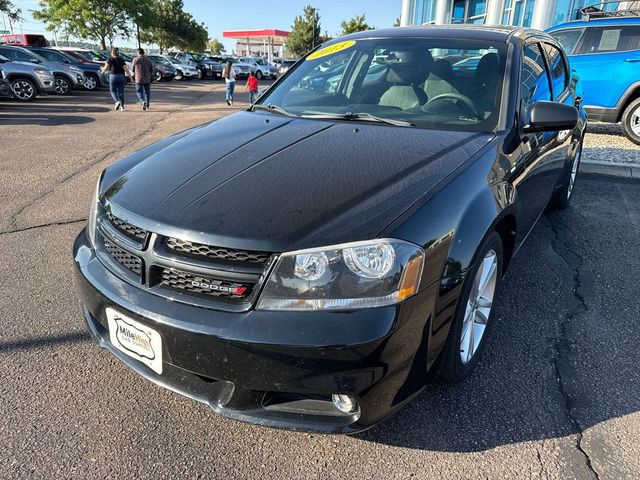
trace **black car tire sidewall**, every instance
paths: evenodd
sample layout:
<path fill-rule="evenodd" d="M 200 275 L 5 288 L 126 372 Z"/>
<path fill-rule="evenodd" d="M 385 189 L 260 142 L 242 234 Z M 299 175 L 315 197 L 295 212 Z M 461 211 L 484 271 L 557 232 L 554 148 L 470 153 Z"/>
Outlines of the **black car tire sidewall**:
<path fill-rule="evenodd" d="M 623 131 L 626 137 L 632 142 L 640 146 L 640 137 L 632 131 L 631 126 L 632 114 L 636 111 L 640 111 L 640 98 L 637 98 L 628 105 L 624 112 L 621 120 Z"/>
<path fill-rule="evenodd" d="M 22 78 L 11 80 L 11 85 L 13 96 L 15 100 L 23 102 L 27 102 L 35 100 L 37 93 L 36 87 L 34 83 L 30 80 Z M 19 97 L 15 94 L 14 85 L 19 82 L 24 82 L 30 85 L 32 91 L 32 95 L 28 98 L 23 98 Z"/>
<path fill-rule="evenodd" d="M 497 298 L 498 298 L 502 281 L 503 261 L 503 247 L 500 235 L 495 231 L 486 236 L 474 255 L 474 259 L 464 281 L 462 289 L 457 304 L 452 324 L 443 354 L 442 368 L 439 376 L 452 383 L 460 382 L 469 376 L 481 357 L 492 328 Z M 466 307 L 470 292 L 478 269 L 487 252 L 492 249 L 496 252 L 498 264 L 498 270 L 492 308 L 488 319 L 485 331 L 478 347 L 472 358 L 467 364 L 463 364 L 460 357 L 460 340 Z"/>
<path fill-rule="evenodd" d="M 202 80 L 204 78 L 204 74 L 203 74 L 202 70 L 198 69 L 197 79 L 200 80 Z"/>
<path fill-rule="evenodd" d="M 257 70 L 255 75 L 256 77 L 256 79 L 261 80 L 263 77 L 262 72 L 259 70 Z"/>
<path fill-rule="evenodd" d="M 568 208 L 575 191 L 575 186 L 578 176 L 584 139 L 584 137 L 580 139 L 577 149 L 571 158 L 571 162 L 568 162 L 562 175 L 561 187 L 554 190 L 552 197 L 549 202 L 547 209 L 550 210 L 560 210 Z M 580 158 L 578 161 L 578 169 L 571 194 L 572 195 L 568 195 L 568 192 L 573 164 L 575 156 L 580 154 Z"/>
<path fill-rule="evenodd" d="M 183 79 L 183 75 L 181 71 L 180 70 L 176 70 L 175 79 L 178 80 L 178 81 Z"/>

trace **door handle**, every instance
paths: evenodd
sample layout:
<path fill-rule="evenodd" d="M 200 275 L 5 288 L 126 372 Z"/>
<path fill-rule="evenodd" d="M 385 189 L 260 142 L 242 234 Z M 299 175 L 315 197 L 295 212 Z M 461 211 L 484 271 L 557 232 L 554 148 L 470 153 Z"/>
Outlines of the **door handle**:
<path fill-rule="evenodd" d="M 625 62 L 634 63 L 640 62 L 640 57 L 636 58 L 629 58 L 624 60 Z"/>

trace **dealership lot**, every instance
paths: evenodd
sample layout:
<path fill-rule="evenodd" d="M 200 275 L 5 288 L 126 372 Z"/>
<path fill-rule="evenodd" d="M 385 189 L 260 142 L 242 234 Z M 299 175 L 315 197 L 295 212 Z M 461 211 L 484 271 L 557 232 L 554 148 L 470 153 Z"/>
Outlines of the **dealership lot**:
<path fill-rule="evenodd" d="M 389 421 L 354 437 L 321 436 L 273 430 L 242 424 L 216 416 L 208 408 L 146 382 L 90 341 L 83 324 L 72 275 L 71 243 L 83 224 L 98 171 L 122 156 L 168 134 L 228 114 L 221 82 L 154 84 L 151 111 L 139 111 L 129 87 L 127 112 L 113 112 L 109 94 L 81 92 L 70 98 L 48 97 L 27 106 L 0 100 L 0 119 L 2 155 L 0 182 L 0 319 L 0 395 L 0 477 L 13 478 L 171 478 L 597 478 L 637 478 L 640 467 L 640 378 L 638 277 L 640 232 L 640 181 L 629 179 L 589 176 L 580 177 L 571 209 L 543 216 L 516 258 L 503 286 L 495 328 L 483 359 L 470 381 L 457 385 L 435 384 Z M 585 157 L 613 157 L 620 162 L 632 161 L 639 153 L 614 129 L 596 126 L 586 141 Z M 249 96 L 238 90 L 236 108 L 244 107 Z"/>

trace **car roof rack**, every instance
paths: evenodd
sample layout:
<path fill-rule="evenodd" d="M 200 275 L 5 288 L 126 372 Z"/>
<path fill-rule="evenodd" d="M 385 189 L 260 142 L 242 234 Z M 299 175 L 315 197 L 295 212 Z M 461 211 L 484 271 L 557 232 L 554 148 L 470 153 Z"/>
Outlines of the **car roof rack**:
<path fill-rule="evenodd" d="M 640 1 L 629 1 L 625 2 L 613 1 L 605 1 L 582 8 L 580 12 L 586 20 L 602 18 L 613 18 L 636 17 L 640 17 Z M 617 8 L 623 4 L 626 8 L 622 9 Z M 611 10 L 606 9 L 608 5 L 612 6 Z"/>

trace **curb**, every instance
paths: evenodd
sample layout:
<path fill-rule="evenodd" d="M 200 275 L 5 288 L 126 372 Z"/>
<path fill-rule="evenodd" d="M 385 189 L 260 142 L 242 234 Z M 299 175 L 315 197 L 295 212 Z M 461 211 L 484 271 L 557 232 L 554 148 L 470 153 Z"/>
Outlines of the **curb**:
<path fill-rule="evenodd" d="M 617 177 L 632 178 L 636 178 L 640 179 L 640 165 L 624 163 L 601 162 L 593 161 L 583 161 L 580 165 L 580 171 L 581 173 L 605 175 Z"/>

